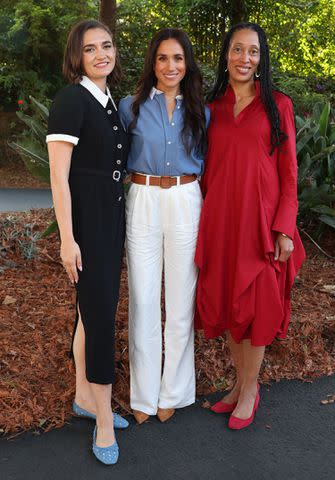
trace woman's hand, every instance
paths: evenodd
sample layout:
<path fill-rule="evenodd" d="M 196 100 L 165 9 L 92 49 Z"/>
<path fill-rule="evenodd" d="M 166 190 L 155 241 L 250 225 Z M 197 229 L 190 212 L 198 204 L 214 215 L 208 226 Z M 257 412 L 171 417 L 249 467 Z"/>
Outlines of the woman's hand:
<path fill-rule="evenodd" d="M 293 242 L 291 238 L 284 234 L 280 233 L 279 233 L 276 240 L 275 247 L 275 254 L 274 259 L 283 262 L 287 261 L 294 249 Z"/>
<path fill-rule="evenodd" d="M 60 257 L 72 284 L 78 282 L 78 268 L 81 272 L 82 268 L 81 253 L 78 244 L 74 241 L 72 225 L 71 195 L 68 181 L 73 148 L 73 144 L 65 141 L 52 141 L 48 143 L 48 147 L 50 170 L 50 176 L 54 206 L 61 239 L 61 244 Z"/>
<path fill-rule="evenodd" d="M 78 270 L 82 271 L 82 262 L 80 249 L 77 243 L 73 239 L 68 241 L 62 241 L 61 246 L 60 254 L 63 265 L 67 273 L 72 284 L 78 282 Z"/>

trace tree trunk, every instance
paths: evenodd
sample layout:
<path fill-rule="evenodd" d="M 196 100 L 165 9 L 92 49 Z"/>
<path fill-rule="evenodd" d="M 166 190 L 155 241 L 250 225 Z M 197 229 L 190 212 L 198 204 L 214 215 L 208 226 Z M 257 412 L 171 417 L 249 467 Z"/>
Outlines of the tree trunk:
<path fill-rule="evenodd" d="M 232 1 L 231 10 L 231 24 L 234 25 L 241 22 L 246 22 L 248 19 L 246 4 L 245 0 L 234 0 Z"/>
<path fill-rule="evenodd" d="M 113 35 L 113 37 L 115 36 L 116 22 L 116 0 L 101 0 L 100 5 L 99 20 L 105 24 L 109 27 Z"/>

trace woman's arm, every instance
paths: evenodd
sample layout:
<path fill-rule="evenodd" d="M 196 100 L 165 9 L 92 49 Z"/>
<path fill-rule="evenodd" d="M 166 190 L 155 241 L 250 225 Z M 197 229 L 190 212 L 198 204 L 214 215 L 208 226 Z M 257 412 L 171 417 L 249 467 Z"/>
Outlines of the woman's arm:
<path fill-rule="evenodd" d="M 123 126 L 126 131 L 128 131 L 129 126 L 133 119 L 133 115 L 131 110 L 131 106 L 133 101 L 133 97 L 129 96 L 126 97 L 121 99 L 119 103 L 118 110 L 119 117 Z"/>
<path fill-rule="evenodd" d="M 82 266 L 81 253 L 78 245 L 75 241 L 73 236 L 72 221 L 71 196 L 68 179 L 71 162 L 71 157 L 74 145 L 72 143 L 59 141 L 53 141 L 48 143 L 51 185 L 55 212 L 60 232 L 61 242 L 61 246 L 60 255 L 64 266 L 70 279 L 71 283 L 78 282 L 78 273 L 77 269 L 82 270 Z"/>
<path fill-rule="evenodd" d="M 275 259 L 281 261 L 287 261 L 294 249 L 293 240 L 294 234 L 296 227 L 296 218 L 298 209 L 297 194 L 297 170 L 296 147 L 296 136 L 293 107 L 291 100 L 286 95 L 278 106 L 281 120 L 281 127 L 287 136 L 287 138 L 279 148 L 278 153 L 278 172 L 280 183 L 281 196 L 272 229 L 278 233 L 275 246 Z"/>

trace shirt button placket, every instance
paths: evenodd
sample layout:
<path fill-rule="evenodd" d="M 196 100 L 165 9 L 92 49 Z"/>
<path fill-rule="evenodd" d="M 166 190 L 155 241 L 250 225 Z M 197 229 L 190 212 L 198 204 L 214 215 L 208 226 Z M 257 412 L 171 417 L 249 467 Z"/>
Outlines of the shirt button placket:
<path fill-rule="evenodd" d="M 175 120 L 173 119 L 169 125 L 169 139 L 168 144 L 167 159 L 166 166 L 168 167 L 169 175 L 172 175 L 173 171 L 173 165 L 174 165 L 178 164 L 177 157 L 177 136 L 178 130 L 175 126 Z"/>
<path fill-rule="evenodd" d="M 175 136 L 174 121 L 172 127 L 170 121 L 166 121 L 167 115 L 167 111 L 164 96 L 160 94 L 159 103 L 162 114 L 163 121 L 162 124 L 166 141 L 165 156 L 165 162 L 163 166 L 163 175 L 171 175 L 171 168 L 173 158 L 172 153 L 174 150 Z"/>
<path fill-rule="evenodd" d="M 121 137 L 118 125 L 113 124 L 113 128 L 115 141 L 115 145 L 116 147 L 115 152 L 116 160 L 113 161 L 115 162 L 114 166 L 118 171 L 123 160 L 122 159 L 123 155 L 122 150 L 123 146 L 121 142 L 120 143 Z"/>
<path fill-rule="evenodd" d="M 171 176 L 171 162 L 172 156 L 171 154 L 173 150 L 173 143 L 170 139 L 167 143 L 168 144 L 167 149 L 167 158 L 166 165 L 167 175 Z M 169 130 L 171 130 L 170 128 Z"/>

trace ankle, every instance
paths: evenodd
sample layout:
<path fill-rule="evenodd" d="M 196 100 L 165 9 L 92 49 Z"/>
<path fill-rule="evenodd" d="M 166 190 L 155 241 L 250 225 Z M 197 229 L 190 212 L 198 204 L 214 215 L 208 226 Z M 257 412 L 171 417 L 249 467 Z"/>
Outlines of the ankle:
<path fill-rule="evenodd" d="M 75 399 L 76 403 L 80 404 L 81 402 L 84 403 L 91 403 L 89 404 L 95 403 L 91 392 L 90 390 L 77 388 L 75 394 Z"/>
<path fill-rule="evenodd" d="M 96 413 L 97 420 L 97 424 L 105 425 L 106 424 L 113 424 L 113 414 L 111 406 L 110 408 L 105 408 L 98 410 L 97 408 L 97 415 Z"/>
<path fill-rule="evenodd" d="M 253 391 L 257 392 L 257 390 L 258 380 L 253 377 L 254 378 L 244 379 L 242 386 L 241 384 L 241 391 Z"/>
<path fill-rule="evenodd" d="M 100 431 L 104 431 L 108 430 L 114 431 L 114 426 L 112 417 L 107 419 L 105 418 L 100 419 L 97 417 L 96 423 L 98 428 Z"/>
<path fill-rule="evenodd" d="M 233 390 L 240 390 L 243 384 L 243 380 L 241 379 L 236 379 L 235 383 L 232 389 Z"/>

